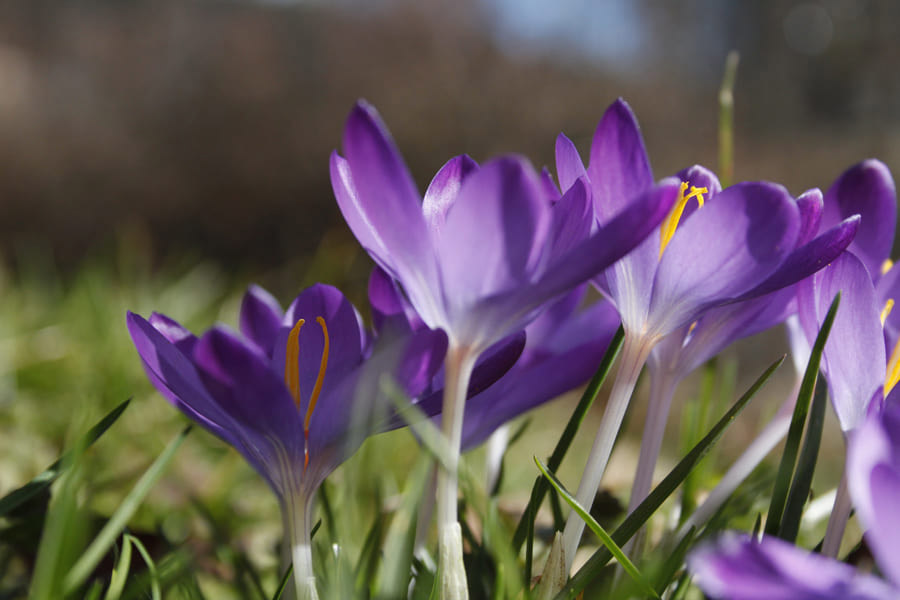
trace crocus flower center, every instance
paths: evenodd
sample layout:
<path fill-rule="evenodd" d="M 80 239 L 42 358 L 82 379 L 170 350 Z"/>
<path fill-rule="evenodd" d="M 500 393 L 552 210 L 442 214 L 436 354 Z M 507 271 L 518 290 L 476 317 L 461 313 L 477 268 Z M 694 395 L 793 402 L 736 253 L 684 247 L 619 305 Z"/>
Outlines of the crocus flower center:
<path fill-rule="evenodd" d="M 702 207 L 704 203 L 704 194 L 708 194 L 708 190 L 705 186 L 700 188 L 691 186 L 686 182 L 681 182 L 678 194 L 672 210 L 660 226 L 660 258 L 675 232 L 681 218 L 684 210 L 689 200 L 696 198 L 698 203 L 698 207 Z"/>
<path fill-rule="evenodd" d="M 286 385 L 290 391 L 296 406 L 299 412 L 301 405 L 301 395 L 299 383 L 299 334 L 302 327 L 305 323 L 305 319 L 299 319 L 290 332 L 286 346 L 284 379 Z M 309 463 L 308 447 L 309 427 L 311 418 L 320 394 L 328 362 L 329 352 L 329 336 L 327 326 L 323 317 L 319 316 L 316 320 L 323 332 L 324 342 L 319 371 L 310 398 L 304 420 L 304 470 Z"/>

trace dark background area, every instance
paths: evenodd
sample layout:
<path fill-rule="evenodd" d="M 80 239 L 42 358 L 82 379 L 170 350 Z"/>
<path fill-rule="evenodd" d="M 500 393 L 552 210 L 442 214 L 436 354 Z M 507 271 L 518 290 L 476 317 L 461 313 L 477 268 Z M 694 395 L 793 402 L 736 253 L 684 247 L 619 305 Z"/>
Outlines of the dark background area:
<path fill-rule="evenodd" d="M 231 267 L 270 267 L 313 254 L 328 231 L 349 239 L 331 194 L 327 164 L 330 151 L 339 147 L 344 118 L 357 97 L 365 97 L 379 108 L 423 190 L 433 172 L 450 156 L 466 151 L 479 161 L 508 150 L 526 154 L 537 166 L 552 165 L 554 136 L 564 130 L 586 153 L 596 121 L 615 96 L 626 97 L 640 119 L 657 178 L 699 161 L 715 168 L 718 89 L 727 52 L 737 48 L 741 56 L 736 89 L 736 178 L 782 181 L 794 194 L 812 186 L 826 187 L 847 165 L 874 155 L 893 167 L 900 163 L 899 4 L 891 1 L 751 2 L 560 1 L 472 0 L 455 3 L 418 2 L 244 2 L 151 0 L 79 1 L 18 0 L 0 5 L 0 251 L 9 258 L 19 248 L 42 244 L 65 269 L 118 237 L 141 231 L 155 260 L 187 253 Z"/>

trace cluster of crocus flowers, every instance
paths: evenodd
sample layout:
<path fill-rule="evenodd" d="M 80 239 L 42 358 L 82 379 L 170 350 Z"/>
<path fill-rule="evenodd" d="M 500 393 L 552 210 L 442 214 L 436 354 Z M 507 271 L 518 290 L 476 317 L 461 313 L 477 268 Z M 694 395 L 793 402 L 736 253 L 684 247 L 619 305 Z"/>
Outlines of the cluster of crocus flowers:
<path fill-rule="evenodd" d="M 376 264 L 368 289 L 375 331 L 367 330 L 355 308 L 333 287 L 319 284 L 302 292 L 286 311 L 260 287 L 248 290 L 241 308 L 239 333 L 217 325 L 198 338 L 167 317 L 128 315 L 128 327 L 151 381 L 180 410 L 235 448 L 262 475 L 279 498 L 292 553 L 297 597 L 317 598 L 309 537 L 313 498 L 322 481 L 371 434 L 405 424 L 381 385 L 387 373 L 423 416 L 438 422 L 446 447 L 436 483 L 440 599 L 468 598 L 461 529 L 457 517 L 457 472 L 461 452 L 480 444 L 507 421 L 589 379 L 620 322 L 625 334 L 617 375 L 575 498 L 587 508 L 597 491 L 643 365 L 649 365 L 652 397 L 630 504 L 634 507 L 648 494 L 674 390 L 683 377 L 734 341 L 794 318 L 796 342 L 810 343 L 835 292 L 851 288 L 833 328 L 841 343 L 826 346 L 823 367 L 842 426 L 851 441 L 856 435 L 868 412 L 879 412 L 900 376 L 900 351 L 890 351 L 900 325 L 900 312 L 892 313 L 898 269 L 881 268 L 890 246 L 896 212 L 893 183 L 883 165 L 869 161 L 847 172 L 825 195 L 815 189 L 795 197 L 779 184 L 749 181 L 723 188 L 713 172 L 697 165 L 655 182 L 637 121 L 627 104 L 618 99 L 605 112 L 594 134 L 587 168 L 570 140 L 561 134 L 556 141 L 557 182 L 519 155 L 501 156 L 480 165 L 464 154 L 448 160 L 421 195 L 376 109 L 360 101 L 347 119 L 341 153 L 331 154 L 330 171 L 335 198 L 347 224 Z M 556 543 L 563 580 L 569 573 L 585 524 L 573 511 Z M 584 294 L 592 284 L 606 299 L 584 307 Z M 868 223 L 867 214 L 892 225 Z M 867 238 L 853 240 L 861 227 Z"/>

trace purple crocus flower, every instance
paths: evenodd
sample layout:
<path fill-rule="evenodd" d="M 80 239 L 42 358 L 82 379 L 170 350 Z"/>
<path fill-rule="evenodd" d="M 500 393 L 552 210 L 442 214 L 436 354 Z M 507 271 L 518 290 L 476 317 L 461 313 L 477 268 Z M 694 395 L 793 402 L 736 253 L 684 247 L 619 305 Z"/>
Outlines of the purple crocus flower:
<path fill-rule="evenodd" d="M 679 173 L 680 186 L 675 206 L 657 235 L 651 235 L 631 253 L 605 272 L 597 283 L 619 310 L 625 334 L 618 374 L 576 497 L 584 505 L 589 507 L 599 485 L 638 376 L 652 349 L 668 335 L 690 326 L 712 307 L 755 298 L 791 285 L 823 266 L 848 244 L 856 229 L 854 218 L 839 225 L 814 244 L 803 243 L 805 219 L 800 206 L 781 185 L 762 182 L 737 184 L 723 190 L 714 174 L 697 165 Z M 646 189 L 654 180 L 636 119 L 627 104 L 619 99 L 607 109 L 597 128 L 590 151 L 590 165 L 585 168 L 571 140 L 560 134 L 556 146 L 557 169 L 562 189 L 588 177 L 592 193 L 595 217 L 601 225 L 627 205 L 635 190 Z M 564 555 L 569 568 L 585 525 L 583 521 L 572 512 L 565 528 L 563 544 Z"/>
<path fill-rule="evenodd" d="M 896 534 L 900 527 L 896 507 L 900 499 L 900 406 L 890 403 L 884 411 L 873 411 L 850 437 L 848 452 L 848 487 L 859 518 L 865 529 L 866 540 L 886 581 L 856 571 L 848 565 L 824 556 L 812 554 L 776 538 L 765 537 L 760 542 L 745 535 L 728 534 L 694 552 L 689 559 L 689 567 L 694 572 L 697 584 L 711 597 L 724 600 L 886 600 L 900 597 L 900 543 Z"/>
<path fill-rule="evenodd" d="M 240 314 L 240 333 L 218 324 L 198 338 L 169 317 L 154 313 L 148 320 L 129 311 L 126 322 L 150 381 L 176 408 L 239 451 L 269 484 L 280 500 L 286 531 L 291 540 L 297 598 L 316 598 L 310 542 L 311 510 L 316 491 L 328 474 L 353 453 L 367 436 L 391 424 L 386 404 L 378 396 L 377 378 L 385 371 L 393 372 L 401 388 L 413 398 L 426 389 L 443 358 L 447 343 L 443 332 L 423 329 L 407 336 L 372 342 L 355 308 L 335 287 L 319 284 L 302 291 L 285 313 L 271 295 L 257 287 L 251 287 L 244 297 Z"/>
<path fill-rule="evenodd" d="M 350 228 L 377 264 L 399 283 L 416 312 L 429 327 L 446 330 L 449 340 L 445 369 L 446 382 L 441 426 L 451 452 L 438 478 L 437 512 L 442 598 L 464 598 L 468 595 L 462 559 L 462 538 L 456 515 L 458 466 L 466 390 L 476 358 L 491 345 L 528 325 L 548 302 L 604 270 L 637 245 L 661 222 L 676 198 L 677 185 L 672 182 L 626 190 L 629 203 L 597 228 L 590 217 L 591 194 L 584 180 L 573 183 L 558 200 L 525 159 L 513 156 L 500 157 L 480 167 L 466 155 L 452 159 L 437 173 L 422 198 L 385 127 L 373 107 L 359 102 L 348 117 L 343 140 L 345 158 L 333 153 L 331 161 L 331 180 L 338 204 Z"/>

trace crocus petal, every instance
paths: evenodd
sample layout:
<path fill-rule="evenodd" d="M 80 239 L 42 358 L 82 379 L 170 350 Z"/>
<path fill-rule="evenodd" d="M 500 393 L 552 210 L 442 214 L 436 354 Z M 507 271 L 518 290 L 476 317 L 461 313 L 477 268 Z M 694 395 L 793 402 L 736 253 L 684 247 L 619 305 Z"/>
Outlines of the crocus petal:
<path fill-rule="evenodd" d="M 356 194 L 356 214 L 341 207 L 346 220 L 366 248 L 392 275 L 404 282 L 405 290 L 425 321 L 432 326 L 441 320 L 440 310 L 433 305 L 437 283 L 436 266 L 429 229 L 423 214 L 421 200 L 414 183 L 387 130 L 374 108 L 360 101 L 351 112 L 344 131 L 343 144 L 347 163 Z M 357 229 L 366 230 L 360 238 Z"/>
<path fill-rule="evenodd" d="M 849 246 L 856 235 L 860 220 L 859 216 L 853 216 L 840 223 L 792 252 L 772 275 L 755 287 L 739 296 L 739 300 L 751 299 L 794 284 L 818 271 L 834 260 Z"/>
<path fill-rule="evenodd" d="M 302 443 L 302 419 L 284 383 L 283 376 L 272 370 L 269 360 L 258 348 L 224 326 L 216 326 L 205 333 L 198 341 L 193 357 L 196 364 L 207 376 L 205 384 L 220 406 L 244 428 L 280 441 L 292 456 L 300 456 L 297 451 Z"/>
<path fill-rule="evenodd" d="M 505 156 L 488 163 L 466 180 L 452 209 L 448 213 L 438 246 L 444 287 L 448 291 L 446 299 L 457 319 L 462 318 L 479 299 L 527 284 L 546 257 L 545 241 L 550 234 L 552 216 L 549 204 L 532 169 L 523 159 Z M 460 330 L 454 326 L 454 333 Z"/>
<path fill-rule="evenodd" d="M 683 225 L 670 242 L 660 260 L 653 286 L 653 295 L 650 306 L 649 329 L 658 335 L 663 335 L 693 321 L 702 309 L 728 298 L 738 296 L 769 276 L 781 263 L 794 245 L 799 227 L 799 214 L 795 202 L 782 186 L 766 183 L 743 183 L 729 187 Z"/>
<path fill-rule="evenodd" d="M 549 170 L 545 167 L 541 169 L 540 178 L 542 186 L 547 197 L 551 199 L 552 203 L 559 200 L 561 196 L 560 190 L 553 181 L 553 177 Z"/>
<path fill-rule="evenodd" d="M 365 211 L 360 201 L 348 162 L 336 152 L 332 152 L 330 160 L 330 177 L 334 193 L 340 210 L 349 227 L 361 245 L 380 266 L 396 275 L 397 271 L 389 250 Z"/>
<path fill-rule="evenodd" d="M 579 179 L 569 187 L 565 194 L 552 206 L 552 238 L 550 252 L 551 257 L 560 256 L 585 239 L 590 235 L 593 223 L 593 209 L 591 201 L 590 189 L 585 179 Z"/>
<path fill-rule="evenodd" d="M 285 314 L 279 334 L 273 361 L 279 374 L 284 372 L 285 349 L 291 328 L 302 318 L 305 322 L 299 332 L 299 381 L 303 400 L 300 408 L 305 411 L 305 403 L 319 375 L 325 342 L 322 326 L 316 321 L 320 317 L 324 320 L 328 332 L 329 356 L 322 386 L 327 388 L 336 384 L 361 361 L 366 339 L 361 318 L 355 308 L 337 288 L 323 284 L 316 284 L 304 290 L 293 302 Z"/>
<path fill-rule="evenodd" d="M 797 202 L 801 218 L 801 228 L 798 237 L 798 245 L 806 244 L 814 238 L 820 227 L 824 209 L 824 200 L 820 189 L 814 188 L 803 193 L 797 198 Z"/>
<path fill-rule="evenodd" d="M 241 446 L 233 431 L 235 427 L 233 419 L 225 412 L 209 394 L 189 358 L 185 355 L 153 325 L 138 314 L 127 312 L 127 324 L 129 332 L 149 377 L 154 385 L 169 401 L 190 418 L 230 444 L 237 447 Z"/>
<path fill-rule="evenodd" d="M 263 288 L 252 284 L 245 294 L 242 301 L 239 320 L 241 333 L 260 347 L 267 356 L 271 357 L 278 332 L 281 326 L 283 311 L 277 300 Z"/>
<path fill-rule="evenodd" d="M 451 159 L 439 170 L 430 183 L 424 197 L 422 208 L 425 219 L 432 231 L 433 236 L 438 236 L 443 226 L 448 209 L 455 201 L 461 187 L 463 180 L 478 169 L 478 164 L 467 155 L 461 155 Z"/>
<path fill-rule="evenodd" d="M 675 358 L 676 372 L 681 376 L 686 375 L 718 354 L 733 342 L 762 332 L 782 322 L 791 314 L 796 311 L 795 292 L 794 288 L 786 288 L 752 300 L 712 308 L 705 311 L 688 336 L 687 342 L 677 350 Z M 679 335 L 674 331 L 673 336 Z"/>
<path fill-rule="evenodd" d="M 593 187 L 595 212 L 601 223 L 605 224 L 629 205 L 631 199 L 645 191 L 653 185 L 653 177 L 645 147 L 636 118 L 627 103 L 619 98 L 607 109 L 598 125 L 592 142 L 588 172 Z"/>
<path fill-rule="evenodd" d="M 900 494 L 900 407 L 889 403 L 883 412 L 870 414 L 858 430 L 851 433 L 848 441 L 847 476 L 848 486 L 858 517 L 866 530 L 866 539 L 882 571 L 896 584 L 900 587 L 900 546 L 898 546 L 897 533 L 900 529 L 900 516 L 895 507 Z"/>
<path fill-rule="evenodd" d="M 153 312 L 148 320 L 151 325 L 179 350 L 186 356 L 191 356 L 192 352 L 197 340 L 196 336 L 176 321 L 165 315 Z"/>
<path fill-rule="evenodd" d="M 396 281 L 382 269 L 376 265 L 371 273 L 368 286 L 368 294 L 375 331 L 379 333 L 386 329 L 397 327 L 407 331 L 415 330 L 425 327 L 418 315 L 403 296 Z"/>
<path fill-rule="evenodd" d="M 893 242 L 897 215 L 895 185 L 888 168 L 878 160 L 870 159 L 861 162 L 844 172 L 826 192 L 823 226 L 830 226 L 857 213 L 862 216 L 859 235 L 849 247 L 862 261 L 874 281 L 880 273 L 881 264 L 890 254 Z"/>
<path fill-rule="evenodd" d="M 753 540 L 747 536 L 730 533 L 722 536 L 713 544 L 708 544 L 693 552 L 688 559 L 688 567 L 694 574 L 697 585 L 712 598 L 730 600 L 883 600 L 896 597 L 897 591 L 874 577 L 859 574 L 850 566 L 820 555 L 807 552 L 779 539 L 767 537 L 760 541 Z"/>
<path fill-rule="evenodd" d="M 872 282 L 862 262 L 850 252 L 845 252 L 813 277 L 798 285 L 798 315 L 808 340 L 815 338 L 835 295 L 841 291 L 841 302 L 823 353 L 823 367 L 830 389 L 832 402 L 843 430 L 848 431 L 858 426 L 865 416 L 869 400 L 884 381 L 886 361 L 882 330 Z"/>
<path fill-rule="evenodd" d="M 632 250 L 654 232 L 669 212 L 676 198 L 679 187 L 677 180 L 667 179 L 636 197 L 632 198 L 624 210 L 598 229 L 594 234 L 561 257 L 554 260 L 540 280 L 527 293 L 541 303 L 570 289 L 607 268 Z"/>
<path fill-rule="evenodd" d="M 557 174 L 561 190 L 566 191 L 580 178 L 587 176 L 587 172 L 575 146 L 568 137 L 561 133 L 556 138 L 555 154 Z"/>

